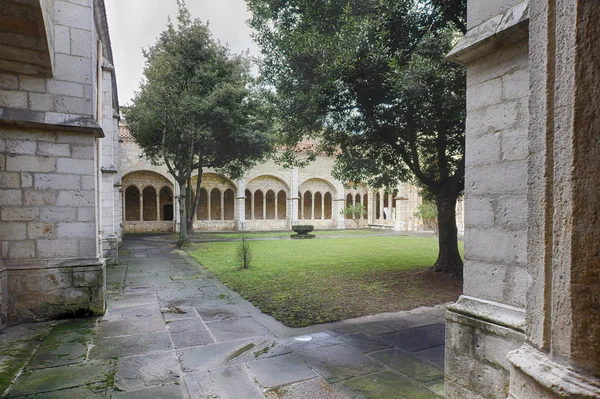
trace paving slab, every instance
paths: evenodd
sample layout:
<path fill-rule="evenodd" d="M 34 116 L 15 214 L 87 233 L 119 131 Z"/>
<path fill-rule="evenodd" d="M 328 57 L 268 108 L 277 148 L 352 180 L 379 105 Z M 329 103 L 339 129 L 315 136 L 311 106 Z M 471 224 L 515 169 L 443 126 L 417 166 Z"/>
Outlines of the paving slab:
<path fill-rule="evenodd" d="M 97 361 L 83 364 L 62 366 L 25 372 L 17 381 L 7 396 L 8 398 L 28 395 L 87 385 L 88 384 L 104 382 L 109 371 L 110 366 L 109 362 Z"/>
<path fill-rule="evenodd" d="M 91 340 L 91 332 L 86 332 L 86 330 L 77 330 L 69 332 L 67 331 L 52 334 L 41 343 L 28 365 L 28 369 L 37 369 L 84 362 L 88 347 L 89 340 Z"/>
<path fill-rule="evenodd" d="M 189 399 L 190 397 L 185 386 L 176 384 L 171 384 L 167 385 L 131 391 L 123 392 L 117 391 L 113 391 L 109 394 L 111 399 Z"/>
<path fill-rule="evenodd" d="M 343 335 L 353 333 L 360 333 L 360 332 L 368 334 L 375 335 L 390 333 L 394 332 L 395 330 L 385 325 L 380 322 L 372 322 L 368 323 L 364 323 L 350 324 L 335 328 L 331 330 L 334 334 Z"/>
<path fill-rule="evenodd" d="M 322 378 L 315 378 L 310 380 L 291 384 L 283 387 L 272 389 L 266 392 L 266 397 L 269 399 L 298 399 L 302 398 L 319 399 L 346 399 L 347 396 L 336 390 Z"/>
<path fill-rule="evenodd" d="M 297 354 L 330 383 L 383 370 L 385 368 L 379 363 L 374 361 L 361 353 L 351 346 L 345 345 L 336 345 L 313 350 L 301 352 Z"/>
<path fill-rule="evenodd" d="M 388 334 L 381 335 L 380 338 L 386 342 L 394 346 L 411 352 L 425 349 L 437 346 L 444 345 L 445 341 L 445 325 L 441 324 L 434 324 Z"/>
<path fill-rule="evenodd" d="M 251 373 L 255 376 L 262 386 L 266 388 L 282 386 L 288 384 L 314 378 L 318 376 L 301 358 L 293 354 L 286 354 L 288 355 L 277 356 L 250 362 L 247 365 Z"/>
<path fill-rule="evenodd" d="M 392 346 L 378 338 L 362 333 L 355 333 L 341 336 L 340 340 L 357 349 L 364 353 L 368 353 L 385 349 L 389 348 Z"/>
<path fill-rule="evenodd" d="M 340 390 L 344 392 L 350 397 L 354 399 L 437 399 L 441 398 L 428 389 L 418 385 L 407 378 L 395 373 L 388 371 L 370 375 L 343 382 L 340 386 Z"/>
<path fill-rule="evenodd" d="M 300 352 L 322 348 L 330 346 L 345 344 L 341 338 L 332 335 L 327 332 L 319 332 L 321 333 L 316 333 L 281 339 L 280 342 L 296 352 Z"/>
<path fill-rule="evenodd" d="M 414 354 L 422 358 L 424 358 L 439 366 L 442 370 L 444 367 L 445 349 L 445 345 L 440 345 L 438 346 L 414 352 Z"/>
<path fill-rule="evenodd" d="M 99 323 L 97 335 L 100 338 L 106 338 L 127 335 L 160 332 L 166 331 L 166 326 L 164 321 L 161 316 L 156 317 L 134 320 L 127 320 L 127 319 L 103 321 Z"/>
<path fill-rule="evenodd" d="M 206 328 L 204 324 L 200 318 L 188 318 L 190 319 L 172 321 L 167 324 L 171 333 L 176 333 L 197 331 L 206 330 Z"/>
<path fill-rule="evenodd" d="M 94 340 L 93 346 L 89 354 L 89 358 L 94 359 L 105 359 L 117 357 L 145 354 L 172 349 L 170 337 L 168 332 L 153 333 L 106 338 L 102 338 Z"/>
<path fill-rule="evenodd" d="M 392 349 L 371 354 L 370 357 L 383 363 L 391 368 L 420 382 L 427 383 L 444 379 L 443 369 L 438 368 L 428 364 L 406 352 L 396 349 Z"/>
<path fill-rule="evenodd" d="M 123 391 L 127 391 L 178 382 L 181 376 L 180 369 L 176 355 L 171 351 L 166 353 L 162 353 L 124 358 L 118 360 L 117 372 L 115 376 L 114 384 L 117 389 Z"/>
<path fill-rule="evenodd" d="M 252 318 L 242 318 L 240 319 L 232 319 L 219 321 L 207 322 L 206 326 L 212 333 L 219 342 L 224 342 L 259 336 L 269 335 L 268 330 L 261 324 Z"/>
<path fill-rule="evenodd" d="M 239 365 L 230 366 L 186 374 L 185 381 L 191 398 L 249 399 L 265 399 L 264 395 L 243 366 Z"/>
<path fill-rule="evenodd" d="M 435 324 L 443 323 L 444 319 L 434 316 L 428 313 L 418 313 L 410 314 L 410 313 L 405 316 L 399 319 L 393 319 L 382 321 L 380 323 L 396 331 L 401 331 L 418 327 L 430 325 Z"/>
<path fill-rule="evenodd" d="M 207 329 L 203 330 L 183 332 L 179 333 L 171 333 L 171 337 L 173 341 L 175 349 L 180 349 L 188 347 L 201 346 L 215 343 L 215 341 Z"/>
<path fill-rule="evenodd" d="M 27 395 L 26 398 L 51 399 L 105 399 L 107 389 L 104 382 L 80 387 L 72 388 L 55 391 L 32 395 Z"/>

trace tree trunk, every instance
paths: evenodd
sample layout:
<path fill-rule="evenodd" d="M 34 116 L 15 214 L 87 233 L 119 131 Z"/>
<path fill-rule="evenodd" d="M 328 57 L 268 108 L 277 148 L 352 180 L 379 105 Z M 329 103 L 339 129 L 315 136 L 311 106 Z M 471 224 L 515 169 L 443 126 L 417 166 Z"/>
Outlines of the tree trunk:
<path fill-rule="evenodd" d="M 438 229 L 439 251 L 438 258 L 434 265 L 434 270 L 450 274 L 462 276 L 463 262 L 458 249 L 458 233 L 456 223 L 456 213 L 457 193 L 452 190 L 443 190 L 436 195 L 436 201 L 438 217 Z"/>
<path fill-rule="evenodd" d="M 186 190 L 184 182 L 179 182 L 180 194 L 178 201 L 179 201 L 179 209 L 180 217 L 179 221 L 180 225 L 180 236 L 178 244 L 180 246 L 188 242 L 187 230 L 186 225 Z"/>

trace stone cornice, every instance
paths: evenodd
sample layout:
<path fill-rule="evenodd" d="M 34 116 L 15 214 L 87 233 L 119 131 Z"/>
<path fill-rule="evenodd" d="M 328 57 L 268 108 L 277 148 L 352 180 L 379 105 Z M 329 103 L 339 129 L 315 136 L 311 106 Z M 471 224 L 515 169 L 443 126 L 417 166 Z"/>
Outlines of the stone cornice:
<path fill-rule="evenodd" d="M 468 296 L 461 295 L 458 301 L 452 305 L 448 306 L 448 310 L 454 312 L 502 326 L 507 327 L 520 332 L 525 332 L 526 321 L 525 320 L 525 311 L 524 309 L 496 302 Z"/>
<path fill-rule="evenodd" d="M 507 358 L 510 363 L 517 369 L 534 380 L 543 387 L 561 397 L 594 398 L 600 397 L 600 379 L 592 377 L 588 375 L 582 375 L 578 372 L 564 365 L 557 363 L 548 357 L 548 355 L 539 351 L 528 344 L 524 344 L 521 348 L 508 353 Z"/>
<path fill-rule="evenodd" d="M 103 258 L 59 258 L 57 259 L 25 259 L 3 260 L 3 265 L 9 272 L 18 270 L 22 271 L 55 268 L 81 268 L 81 271 L 90 270 L 90 267 L 102 267 L 104 262 Z"/>
<path fill-rule="evenodd" d="M 498 48 L 526 39 L 528 35 L 529 13 L 529 1 L 525 0 L 510 9 L 505 13 L 496 16 L 469 30 L 464 37 L 455 46 L 446 57 L 448 60 L 463 64 L 467 64 L 492 52 L 498 50 Z"/>
<path fill-rule="evenodd" d="M 0 124 L 34 129 L 60 131 L 65 132 L 75 132 L 93 134 L 97 137 L 105 137 L 102 127 L 97 122 L 94 118 L 87 116 L 56 113 L 32 111 L 24 109 L 0 107 Z"/>

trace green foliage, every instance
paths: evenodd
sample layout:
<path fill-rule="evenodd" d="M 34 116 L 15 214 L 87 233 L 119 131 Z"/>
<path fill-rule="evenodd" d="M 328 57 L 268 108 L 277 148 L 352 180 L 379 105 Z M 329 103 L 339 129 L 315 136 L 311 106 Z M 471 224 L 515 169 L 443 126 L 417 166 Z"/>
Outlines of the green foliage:
<path fill-rule="evenodd" d="M 249 243 L 244 233 L 242 233 L 241 241 L 239 243 L 237 251 L 238 259 L 240 267 L 244 270 L 249 269 L 253 256 L 251 248 Z"/>
<path fill-rule="evenodd" d="M 333 174 L 342 181 L 358 181 L 373 187 L 389 187 L 401 182 L 411 182 L 428 190 L 436 199 L 455 200 L 464 187 L 464 165 L 465 93 L 466 81 L 464 68 L 444 59 L 464 30 L 464 1 L 452 0 L 462 6 L 452 11 L 443 0 L 420 0 L 335 0 L 317 3 L 307 0 L 246 0 L 253 15 L 250 24 L 257 32 L 255 37 L 262 50 L 261 70 L 264 79 L 274 87 L 281 121 L 280 139 L 291 150 L 284 160 L 291 161 L 295 144 L 308 137 L 319 137 L 321 146 L 318 150 L 337 156 Z M 439 252 L 457 254 L 455 224 L 449 214 L 444 216 L 440 229 L 444 231 L 440 246 L 450 244 L 452 250 Z M 454 266 L 462 266 L 462 261 L 451 256 Z"/>
<path fill-rule="evenodd" d="M 433 229 L 436 234 L 438 234 L 438 226 L 437 219 L 438 213 L 436 204 L 433 202 L 424 200 L 418 207 L 418 211 L 414 213 L 414 216 L 420 218 L 425 224 Z"/>
<path fill-rule="evenodd" d="M 183 2 L 179 2 L 179 13 L 176 26 L 170 22 L 155 44 L 143 53 L 145 57 L 144 79 L 130 106 L 124 108 L 125 119 L 133 137 L 143 150 L 145 156 L 154 164 L 165 164 L 182 189 L 180 200 L 190 220 L 195 211 L 197 199 L 190 200 L 190 180 L 193 171 L 198 171 L 200 183 L 203 168 L 213 168 L 232 179 L 241 176 L 245 170 L 264 158 L 271 150 L 272 108 L 264 92 L 250 75 L 250 59 L 244 55 L 231 55 L 228 48 L 213 39 L 207 24 L 192 19 Z"/>
<path fill-rule="evenodd" d="M 360 220 L 367 216 L 367 209 L 361 204 L 357 204 L 353 205 L 351 204 L 346 206 L 343 210 L 340 211 L 340 214 L 343 214 L 345 218 L 353 220 L 356 224 L 356 228 L 358 229 Z"/>

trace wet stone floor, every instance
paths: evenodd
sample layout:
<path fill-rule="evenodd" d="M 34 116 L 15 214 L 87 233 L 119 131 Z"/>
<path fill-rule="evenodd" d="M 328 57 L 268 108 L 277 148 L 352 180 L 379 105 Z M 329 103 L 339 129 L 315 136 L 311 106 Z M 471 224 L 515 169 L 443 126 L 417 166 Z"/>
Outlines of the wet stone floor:
<path fill-rule="evenodd" d="M 107 266 L 108 308 L 104 317 L 37 323 L 9 327 L 0 333 L 0 398 L 147 398 L 294 399 L 391 398 L 424 399 L 443 397 L 444 325 L 444 307 L 421 308 L 408 312 L 370 316 L 342 322 L 295 329 L 288 328 L 261 312 L 222 284 L 185 254 L 160 243 L 148 241 L 136 236 L 125 239 L 119 266 Z"/>

